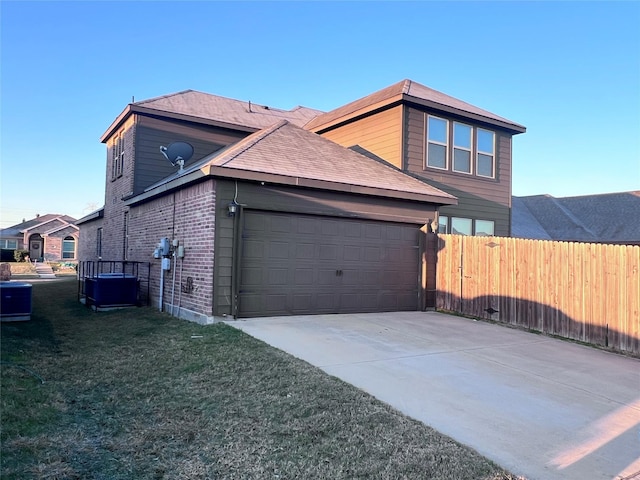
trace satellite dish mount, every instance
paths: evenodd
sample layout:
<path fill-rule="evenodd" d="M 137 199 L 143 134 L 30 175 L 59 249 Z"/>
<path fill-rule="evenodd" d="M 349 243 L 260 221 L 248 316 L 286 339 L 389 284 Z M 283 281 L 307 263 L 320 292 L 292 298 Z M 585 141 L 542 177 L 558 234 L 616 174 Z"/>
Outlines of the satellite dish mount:
<path fill-rule="evenodd" d="M 183 172 L 184 163 L 188 161 L 192 156 L 194 152 L 193 146 L 185 142 L 173 142 L 166 147 L 164 146 L 160 146 L 160 151 L 166 159 L 170 161 L 173 166 L 179 165 L 179 172 Z"/>

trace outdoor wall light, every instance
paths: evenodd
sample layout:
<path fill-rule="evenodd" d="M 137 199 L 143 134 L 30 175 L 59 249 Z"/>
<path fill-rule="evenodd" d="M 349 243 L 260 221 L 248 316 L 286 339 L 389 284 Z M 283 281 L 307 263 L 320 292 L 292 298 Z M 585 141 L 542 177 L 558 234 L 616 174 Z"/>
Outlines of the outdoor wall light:
<path fill-rule="evenodd" d="M 237 214 L 238 206 L 240 205 L 238 205 L 235 201 L 235 200 L 228 204 L 228 216 L 231 217 L 235 216 L 236 212 Z"/>

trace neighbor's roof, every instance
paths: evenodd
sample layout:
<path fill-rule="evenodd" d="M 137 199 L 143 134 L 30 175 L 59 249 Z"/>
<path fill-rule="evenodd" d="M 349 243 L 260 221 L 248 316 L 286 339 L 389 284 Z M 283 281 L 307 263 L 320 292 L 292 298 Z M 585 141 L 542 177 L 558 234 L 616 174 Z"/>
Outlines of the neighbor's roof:
<path fill-rule="evenodd" d="M 286 120 L 294 124 L 301 126 L 307 123 L 313 118 L 323 112 L 306 107 L 298 106 L 290 110 L 279 109 L 246 101 L 237 100 L 192 90 L 183 91 L 129 104 L 101 137 L 101 142 L 105 141 L 130 113 L 144 113 L 191 121 L 251 132 L 268 127 L 281 120 Z"/>
<path fill-rule="evenodd" d="M 285 120 L 271 127 L 252 134 L 239 142 L 206 157 L 183 171 L 175 174 L 148 188 L 144 196 L 152 196 L 155 191 L 165 191 L 171 182 L 178 186 L 182 177 L 200 178 L 205 175 L 267 182 L 272 183 L 413 200 L 443 204 L 456 204 L 457 198 L 404 173 L 394 167 L 343 147 L 316 134 L 298 127 Z"/>
<path fill-rule="evenodd" d="M 59 220 L 63 223 L 75 225 L 76 219 L 67 215 L 57 214 L 45 214 L 10 227 L 0 230 L 0 237 L 4 238 L 15 237 L 22 237 L 25 231 L 44 225 L 55 220 Z M 58 229 L 58 226 L 51 229 L 52 232 Z M 42 233 L 49 233 L 43 230 Z"/>
<path fill-rule="evenodd" d="M 640 222 L 634 220 L 640 210 L 640 191 L 557 198 L 549 195 L 541 195 L 521 197 L 513 197 L 512 208 L 512 236 L 516 237 L 591 242 L 630 243 L 640 243 Z"/>
<path fill-rule="evenodd" d="M 402 102 L 409 102 L 444 112 L 465 116 L 465 117 L 499 126 L 515 133 L 522 133 L 526 131 L 525 127 L 516 123 L 470 104 L 410 80 L 406 79 L 402 81 L 314 118 L 304 128 L 317 132 L 327 128 L 383 107 Z"/>

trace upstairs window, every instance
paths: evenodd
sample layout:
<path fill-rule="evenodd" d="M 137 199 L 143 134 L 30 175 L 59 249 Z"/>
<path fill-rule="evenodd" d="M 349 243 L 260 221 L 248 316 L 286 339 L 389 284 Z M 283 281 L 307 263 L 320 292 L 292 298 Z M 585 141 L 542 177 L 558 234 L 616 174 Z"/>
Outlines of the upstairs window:
<path fill-rule="evenodd" d="M 428 167 L 443 169 L 447 169 L 448 135 L 448 124 L 447 120 L 432 116 L 428 116 L 427 125 L 427 156 L 426 163 Z"/>
<path fill-rule="evenodd" d="M 477 129 L 476 144 L 477 159 L 476 172 L 478 176 L 493 178 L 495 177 L 495 157 L 494 152 L 495 136 L 493 132 L 479 128 Z"/>
<path fill-rule="evenodd" d="M 125 146 L 125 139 L 124 130 L 116 135 L 113 139 L 112 150 L 112 163 L 111 167 L 112 179 L 113 180 L 123 175 L 124 162 Z"/>
<path fill-rule="evenodd" d="M 68 236 L 63 239 L 62 254 L 62 259 L 75 259 L 75 240 L 72 236 Z"/>
<path fill-rule="evenodd" d="M 453 131 L 454 129 L 453 142 L 454 146 L 453 155 L 453 171 L 458 172 L 471 174 L 471 167 L 472 127 L 460 123 L 454 122 Z"/>

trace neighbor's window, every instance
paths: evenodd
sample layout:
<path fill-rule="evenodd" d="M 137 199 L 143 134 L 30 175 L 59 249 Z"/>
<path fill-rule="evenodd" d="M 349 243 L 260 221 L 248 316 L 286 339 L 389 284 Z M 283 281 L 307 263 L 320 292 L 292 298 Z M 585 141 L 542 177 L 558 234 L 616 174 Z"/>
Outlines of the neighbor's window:
<path fill-rule="evenodd" d="M 477 138 L 476 143 L 477 159 L 476 172 L 478 176 L 481 176 L 493 178 L 495 177 L 494 146 L 494 133 L 490 131 L 478 128 L 477 131 Z"/>
<path fill-rule="evenodd" d="M 438 233 L 446 234 L 449 233 L 448 228 L 448 216 L 445 216 L 439 215 L 438 220 Z"/>
<path fill-rule="evenodd" d="M 451 222 L 451 233 L 461 235 L 472 235 L 472 219 L 466 218 L 452 217 Z"/>
<path fill-rule="evenodd" d="M 0 240 L 0 248 L 5 249 L 13 249 L 13 250 L 17 249 L 18 244 L 17 240 Z"/>
<path fill-rule="evenodd" d="M 447 169 L 448 134 L 448 124 L 447 120 L 432 116 L 428 116 L 427 121 L 427 156 L 426 163 L 428 167 Z"/>
<path fill-rule="evenodd" d="M 453 139 L 454 146 L 453 153 L 453 171 L 471 174 L 471 151 L 472 143 L 471 139 L 472 135 L 472 127 L 460 123 L 454 122 L 453 131 L 454 132 Z"/>
<path fill-rule="evenodd" d="M 72 236 L 68 236 L 63 239 L 62 254 L 62 259 L 75 259 L 75 240 Z"/>
<path fill-rule="evenodd" d="M 484 220 L 475 220 L 475 236 L 494 236 L 494 221 Z"/>

